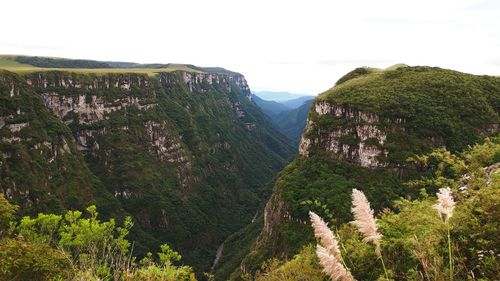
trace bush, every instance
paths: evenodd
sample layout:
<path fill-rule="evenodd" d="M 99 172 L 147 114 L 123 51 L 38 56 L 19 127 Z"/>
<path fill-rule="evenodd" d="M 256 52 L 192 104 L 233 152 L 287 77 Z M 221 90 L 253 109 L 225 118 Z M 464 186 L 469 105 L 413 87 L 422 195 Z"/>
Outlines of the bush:
<path fill-rule="evenodd" d="M 98 218 L 98 213 L 95 205 L 87 208 L 88 217 L 83 219 L 81 211 L 68 211 L 64 216 L 40 213 L 36 218 L 24 217 L 18 222 L 12 221 L 15 208 L 0 194 L 0 217 L 4 224 L 10 223 L 11 227 L 0 240 L 0 280 L 140 280 L 196 280 L 192 268 L 188 266 L 177 266 L 173 264 L 181 259 L 181 255 L 165 244 L 161 246 L 161 251 L 158 255 L 158 264 L 153 260 L 151 252 L 138 265 L 129 249 L 131 244 L 126 238 L 132 225 L 131 217 L 125 219 L 123 226 L 117 226 L 114 219 L 102 222 Z"/>

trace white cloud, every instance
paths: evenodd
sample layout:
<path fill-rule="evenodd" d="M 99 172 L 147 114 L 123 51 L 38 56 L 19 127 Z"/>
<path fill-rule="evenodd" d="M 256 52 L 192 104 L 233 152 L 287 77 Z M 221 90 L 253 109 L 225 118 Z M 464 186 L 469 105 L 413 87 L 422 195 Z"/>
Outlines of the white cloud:
<path fill-rule="evenodd" d="M 407 1 L 396 0 L 362 1 L 292 1 L 264 0 L 244 1 L 233 0 L 135 1 L 64 1 L 60 0 L 44 1 L 2 1 L 0 53 L 8 53 L 141 62 L 171 62 L 190 63 L 203 66 L 220 66 L 243 73 L 253 88 L 310 93 L 318 93 L 331 87 L 338 78 L 355 67 L 364 66 L 386 67 L 396 63 L 439 66 L 472 73 L 498 75 L 500 71 L 498 60 L 500 20 L 498 16 L 500 1 L 433 0 Z"/>

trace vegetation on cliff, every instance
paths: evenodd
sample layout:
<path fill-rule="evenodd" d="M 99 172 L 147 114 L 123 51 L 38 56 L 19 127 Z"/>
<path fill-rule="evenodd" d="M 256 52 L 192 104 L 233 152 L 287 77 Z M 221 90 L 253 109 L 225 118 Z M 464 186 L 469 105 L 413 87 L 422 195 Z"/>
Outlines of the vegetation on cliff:
<path fill-rule="evenodd" d="M 292 100 L 289 100 L 281 103 L 273 101 L 264 100 L 253 94 L 252 99 L 266 115 L 270 117 L 273 122 L 282 133 L 292 142 L 296 148 L 299 144 L 302 133 L 306 125 L 307 117 L 314 98 L 312 97 L 303 97 Z M 292 106 L 289 107 L 285 104 L 289 102 Z"/>
<path fill-rule="evenodd" d="M 493 138 L 457 154 L 441 149 L 414 159 L 423 167 L 427 167 L 432 173 L 410 183 L 412 187 L 420 191 L 418 196 L 397 199 L 391 208 L 384 208 L 376 213 L 379 232 L 383 235 L 381 239 L 381 250 L 390 280 L 450 280 L 450 269 L 447 234 L 447 223 L 450 229 L 453 276 L 454 280 L 496 280 L 498 276 L 500 260 L 497 252 L 500 245 L 498 234 L 500 215 L 498 204 L 500 197 L 500 138 Z M 311 206 L 310 209 L 323 214 L 328 220 L 330 227 L 337 234 L 341 252 L 347 266 L 356 280 L 385 280 L 384 272 L 373 246 L 363 241 L 363 237 L 352 223 L 339 224 L 335 219 L 338 215 L 331 216 L 324 210 L 334 206 L 329 204 L 322 206 Z M 308 225 L 303 225 L 311 234 L 295 257 L 285 262 L 278 259 L 273 259 L 266 262 L 255 276 L 256 280 L 283 280 L 284 275 L 289 280 L 328 280 L 316 256 L 315 247 L 308 244 L 313 241 L 312 228 Z M 450 188 L 456 203 L 452 217 L 445 223 L 435 207 L 438 201 L 434 194 L 437 188 Z M 373 196 L 367 196 L 371 202 Z"/>
<path fill-rule="evenodd" d="M 301 154 L 281 172 L 275 184 L 273 194 L 268 204 L 264 229 L 252 250 L 244 260 L 242 268 L 249 274 L 258 270 L 263 262 L 270 257 L 288 258 L 298 253 L 303 246 L 314 237 L 307 223 L 309 210 L 313 210 L 339 228 L 352 219 L 350 212 L 350 197 L 353 188 L 362 190 L 370 200 L 376 212 L 397 212 L 402 203 L 420 199 L 428 204 L 415 184 L 425 177 L 431 177 L 440 164 L 432 161 L 427 165 L 421 165 L 417 156 L 430 154 L 435 148 L 445 148 L 454 153 L 460 153 L 470 145 L 482 142 L 485 137 L 498 135 L 500 88 L 499 77 L 478 76 L 431 67 L 409 67 L 400 65 L 383 71 L 374 69 L 358 69 L 342 78 L 335 87 L 317 97 L 309 114 L 309 123 L 305 129 L 301 146 Z M 440 186 L 431 183 L 425 190 L 429 194 L 435 194 Z M 409 202 L 402 205 L 415 211 Z M 405 198 L 395 204 L 391 204 L 399 198 Z M 371 269 L 366 272 L 377 272 Z M 361 245 L 356 251 L 363 249 Z"/>
<path fill-rule="evenodd" d="M 470 144 L 478 142 L 489 133 L 497 129 L 499 121 L 498 113 L 500 109 L 500 78 L 489 76 L 478 76 L 440 68 L 400 66 L 383 71 L 367 71 L 361 75 L 347 75 L 330 90 L 318 96 L 316 103 L 326 102 L 332 105 L 344 106 L 351 110 L 374 114 L 379 118 L 377 126 L 387 134 L 387 139 L 381 148 L 388 151 L 386 162 L 404 164 L 407 158 L 417 153 L 426 153 L 433 147 L 444 146 L 453 151 L 458 151 Z M 328 132 L 339 127 L 345 128 L 356 125 L 349 122 L 341 124 L 343 120 L 336 120 L 329 115 L 319 115 L 312 110 L 309 116 L 311 121 L 325 125 L 308 132 L 306 136 L 312 136 L 319 134 L 318 130 Z M 393 126 L 395 122 L 400 122 L 396 130 Z"/>
<path fill-rule="evenodd" d="M 66 210 L 84 209 L 87 204 L 95 204 L 106 218 L 132 216 L 134 223 L 130 236 L 136 242 L 134 252 L 142 256 L 148 251 L 158 251 L 159 245 L 166 241 L 178 250 L 198 272 L 209 269 L 218 245 L 231 234 L 250 222 L 259 206 L 270 191 L 270 182 L 292 155 L 293 149 L 248 98 L 251 94 L 242 75 L 227 71 L 222 74 L 178 71 L 162 72 L 155 76 L 149 76 L 139 73 L 99 73 L 64 71 L 36 71 L 17 74 L 4 71 L 0 74 L 0 126 L 0 188 L 8 198 L 20 206 L 20 213 L 33 215 L 40 211 L 61 214 Z"/>

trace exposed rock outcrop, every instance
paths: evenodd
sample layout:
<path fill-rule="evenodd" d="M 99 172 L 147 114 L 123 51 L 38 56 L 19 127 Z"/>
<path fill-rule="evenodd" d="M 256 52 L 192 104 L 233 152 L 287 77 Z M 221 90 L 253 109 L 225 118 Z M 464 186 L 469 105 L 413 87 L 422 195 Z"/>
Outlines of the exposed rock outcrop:
<path fill-rule="evenodd" d="M 188 161 L 187 157 L 185 154 L 179 141 L 175 139 L 173 135 L 170 134 L 170 130 L 167 126 L 165 122 L 159 123 L 152 121 L 148 121 L 145 123 L 145 127 L 153 148 L 155 149 L 154 153 L 160 161 L 166 161 L 171 162 L 184 163 Z"/>
<path fill-rule="evenodd" d="M 145 75 L 129 74 L 120 74 L 96 76 L 90 80 L 83 80 L 74 74 L 62 72 L 58 72 L 58 75 L 51 75 L 51 73 L 39 73 L 35 75 L 28 76 L 26 80 L 27 84 L 35 88 L 41 88 L 45 89 L 49 88 L 78 89 L 85 89 L 89 90 L 102 89 L 110 89 L 114 88 L 118 89 L 129 90 L 133 87 L 143 88 L 149 86 L 149 81 Z"/>
<path fill-rule="evenodd" d="M 106 132 L 106 128 L 105 128 L 97 130 L 98 129 L 85 129 L 75 132 L 75 141 L 77 145 L 77 148 L 82 151 L 88 151 L 94 154 L 99 149 L 99 145 L 96 139 L 97 135 L 102 134 Z"/>
<path fill-rule="evenodd" d="M 40 94 L 42 95 L 45 104 L 54 114 L 66 124 L 70 124 L 74 123 L 81 124 L 93 124 L 105 119 L 107 114 L 133 106 L 143 110 L 151 109 L 157 106 L 156 104 L 141 104 L 141 100 L 137 97 L 130 96 L 125 98 L 116 99 L 112 102 L 105 101 L 104 98 L 96 95 L 87 95 L 83 94 L 70 96 L 64 95 L 54 92 Z"/>
<path fill-rule="evenodd" d="M 387 151 L 383 149 L 383 145 L 387 138 L 387 134 L 379 128 L 380 118 L 375 114 L 357 111 L 346 106 L 335 105 L 325 101 L 317 101 L 314 106 L 315 113 L 319 115 L 329 115 L 330 118 L 334 118 L 352 124 L 348 126 L 334 126 L 326 129 L 321 127 L 321 125 L 309 120 L 305 129 L 305 133 L 302 138 L 299 148 L 299 155 L 307 157 L 309 154 L 309 150 L 313 147 L 320 147 L 325 150 L 331 152 L 332 158 L 345 160 L 356 163 L 363 167 L 374 168 L 386 166 L 379 158 L 379 156 L 387 156 Z M 312 137 L 308 137 L 308 132 L 315 130 L 318 136 Z"/>
<path fill-rule="evenodd" d="M 234 102 L 231 105 L 235 113 L 238 118 L 242 118 L 245 117 L 245 113 L 240 102 L 238 101 Z"/>
<path fill-rule="evenodd" d="M 259 243 L 264 243 L 266 239 L 270 237 L 273 233 L 274 227 L 278 225 L 284 218 L 289 216 L 288 208 L 282 197 L 280 193 L 274 193 L 270 199 L 267 203 L 264 210 L 264 226 L 262 232 Z"/>
<path fill-rule="evenodd" d="M 193 72 L 188 72 L 182 71 L 181 76 L 183 81 L 188 87 L 189 91 L 194 92 L 198 92 L 203 93 L 209 90 L 209 86 L 218 86 L 223 88 L 227 92 L 231 92 L 231 84 L 233 84 L 239 88 L 245 95 L 248 100 L 251 100 L 251 92 L 247 82 L 244 76 L 236 73 L 232 74 L 213 73 Z M 177 79 L 174 73 L 160 73 L 160 81 L 169 84 L 177 83 Z"/>

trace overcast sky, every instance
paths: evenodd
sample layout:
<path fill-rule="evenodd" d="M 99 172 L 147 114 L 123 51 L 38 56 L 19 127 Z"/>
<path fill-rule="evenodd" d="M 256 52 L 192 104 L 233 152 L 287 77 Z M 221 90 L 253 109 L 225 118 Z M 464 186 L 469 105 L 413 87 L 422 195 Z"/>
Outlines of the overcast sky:
<path fill-rule="evenodd" d="M 339 77 L 356 67 L 362 66 L 385 67 L 398 63 L 437 66 L 478 74 L 500 75 L 500 0 L 420 0 L 416 1 L 396 0 L 339 1 L 335 0 L 317 1 L 230 0 L 134 1 L 86 0 L 78 1 L 2 0 L 0 4 L 0 54 L 18 54 L 104 60 L 129 61 L 144 63 L 187 63 L 203 66 L 220 66 L 244 74 L 253 90 L 270 90 L 317 94 L 330 88 Z"/>

